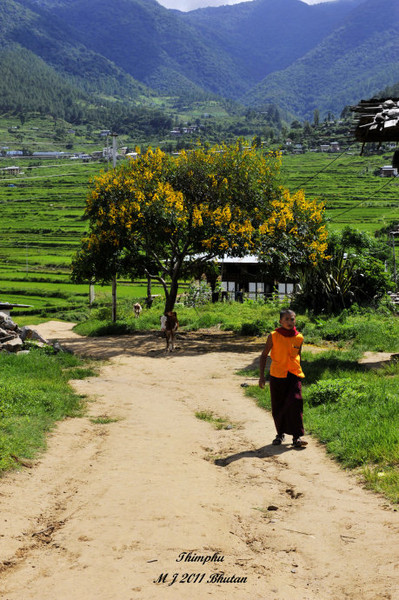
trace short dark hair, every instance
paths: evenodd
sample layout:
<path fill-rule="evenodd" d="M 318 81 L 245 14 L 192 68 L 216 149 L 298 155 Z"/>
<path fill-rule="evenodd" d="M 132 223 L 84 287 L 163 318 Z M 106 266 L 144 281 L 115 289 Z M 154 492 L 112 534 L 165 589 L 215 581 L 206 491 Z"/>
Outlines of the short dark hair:
<path fill-rule="evenodd" d="M 282 319 L 285 314 L 289 314 L 290 313 L 295 314 L 295 310 L 294 312 L 293 310 L 288 308 L 283 308 L 285 309 L 281 309 L 280 314 L 280 320 Z"/>

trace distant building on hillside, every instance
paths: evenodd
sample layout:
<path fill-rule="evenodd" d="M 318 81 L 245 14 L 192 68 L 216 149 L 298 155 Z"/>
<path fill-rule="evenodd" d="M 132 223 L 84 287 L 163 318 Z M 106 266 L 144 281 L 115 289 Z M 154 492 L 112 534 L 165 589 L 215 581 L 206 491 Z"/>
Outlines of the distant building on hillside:
<path fill-rule="evenodd" d="M 80 160 L 84 162 L 89 162 L 91 159 L 92 157 L 93 156 L 85 153 L 79 153 L 69 157 L 70 160 Z"/>
<path fill-rule="evenodd" d="M 33 152 L 32 156 L 36 158 L 51 159 L 70 158 L 71 154 L 66 152 L 60 151 L 36 151 L 38 152 Z"/>
<path fill-rule="evenodd" d="M 390 165 L 387 165 L 380 168 L 380 176 L 383 177 L 397 177 L 398 175 L 398 169 Z"/>
<path fill-rule="evenodd" d="M 297 143 L 299 144 L 295 144 L 293 148 L 292 147 L 292 152 L 295 154 L 302 154 L 304 153 L 304 149 L 302 145 L 302 144 Z"/>
<path fill-rule="evenodd" d="M 180 136 L 180 135 L 193 133 L 198 130 L 198 126 L 184 126 L 182 127 L 176 127 L 172 130 L 170 132 L 171 135 L 176 136 Z"/>
<path fill-rule="evenodd" d="M 23 156 L 23 151 L 21 150 L 9 150 L 6 152 L 6 156 Z"/>
<path fill-rule="evenodd" d="M 1 171 L 2 173 L 6 175 L 17 175 L 21 173 L 20 167 L 18 166 L 11 166 L 1 169 Z"/>

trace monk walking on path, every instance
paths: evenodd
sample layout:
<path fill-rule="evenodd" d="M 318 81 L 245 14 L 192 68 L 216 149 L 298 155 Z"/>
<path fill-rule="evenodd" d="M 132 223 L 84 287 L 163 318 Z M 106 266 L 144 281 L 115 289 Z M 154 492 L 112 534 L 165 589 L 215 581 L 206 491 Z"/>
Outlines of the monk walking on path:
<path fill-rule="evenodd" d="M 301 379 L 305 377 L 300 364 L 301 351 L 304 337 L 296 329 L 296 315 L 291 309 L 283 309 L 280 314 L 280 327 L 269 335 L 260 359 L 260 371 L 259 386 L 264 389 L 265 383 L 265 373 L 266 361 L 269 354 L 272 360 L 270 371 L 270 388 L 272 412 L 277 434 L 273 441 L 273 445 L 280 445 L 284 440 L 286 434 L 293 435 L 293 446 L 299 448 L 307 446 L 307 442 L 300 438 L 304 435 L 303 416 L 303 402 L 301 390 Z"/>

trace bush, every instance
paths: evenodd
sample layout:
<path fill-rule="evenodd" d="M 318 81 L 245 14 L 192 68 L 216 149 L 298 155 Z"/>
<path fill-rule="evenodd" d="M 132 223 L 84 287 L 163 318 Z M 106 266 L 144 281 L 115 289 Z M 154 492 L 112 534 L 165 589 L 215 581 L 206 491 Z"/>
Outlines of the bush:
<path fill-rule="evenodd" d="M 202 280 L 198 282 L 191 282 L 190 286 L 184 298 L 184 305 L 188 307 L 194 307 L 206 305 L 210 302 L 212 296 L 212 292 L 209 285 L 206 281 Z"/>
<path fill-rule="evenodd" d="M 301 275 L 300 290 L 297 294 L 295 304 L 298 310 L 309 308 L 316 313 L 338 313 L 355 304 L 362 306 L 376 306 L 379 302 L 393 286 L 391 279 L 385 268 L 386 257 L 386 246 L 367 235 L 347 228 L 340 234 L 330 234 L 328 253 L 332 257 Z"/>
<path fill-rule="evenodd" d="M 347 378 L 343 379 L 330 379 L 322 380 L 310 386 L 306 389 L 306 400 L 309 406 L 313 406 L 338 402 L 349 402 L 354 403 L 366 400 L 367 396 L 364 384 L 354 382 Z"/>
<path fill-rule="evenodd" d="M 102 306 L 92 311 L 92 315 L 91 316 L 94 320 L 105 321 L 110 321 L 112 318 L 112 310 L 111 306 Z"/>
<path fill-rule="evenodd" d="M 88 311 L 79 310 L 77 311 L 68 311 L 57 313 L 57 319 L 59 319 L 77 323 L 85 321 L 89 316 L 89 315 Z"/>
<path fill-rule="evenodd" d="M 242 323 L 241 328 L 240 326 L 239 334 L 245 336 L 260 336 L 264 335 L 265 331 L 270 328 L 262 321 L 263 320 L 258 319 L 252 322 L 246 322 Z M 273 326 L 271 326 L 270 329 L 273 329 Z"/>

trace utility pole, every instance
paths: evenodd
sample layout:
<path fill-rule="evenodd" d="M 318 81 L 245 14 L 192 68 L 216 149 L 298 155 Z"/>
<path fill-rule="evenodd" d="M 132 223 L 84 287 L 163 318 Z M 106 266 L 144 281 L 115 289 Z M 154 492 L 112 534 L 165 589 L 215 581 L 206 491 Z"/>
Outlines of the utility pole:
<path fill-rule="evenodd" d="M 113 147 L 112 151 L 113 159 L 113 167 L 115 170 L 117 158 L 117 140 L 118 134 L 114 133 L 111 134 L 111 135 L 113 139 Z"/>
<path fill-rule="evenodd" d="M 112 322 L 116 323 L 117 317 L 117 279 L 115 274 L 112 280 Z"/>
<path fill-rule="evenodd" d="M 106 140 L 106 150 L 107 168 L 107 172 L 109 169 L 109 159 L 110 155 L 109 142 L 109 137 L 107 133 Z"/>
<path fill-rule="evenodd" d="M 116 273 L 112 280 L 112 321 L 116 323 L 117 317 L 117 278 Z M 118 135 L 116 133 L 112 133 L 111 135 L 113 139 L 113 145 L 112 143 L 113 150 L 112 155 L 113 153 L 113 168 L 116 169 L 117 155 L 117 139 Z"/>
<path fill-rule="evenodd" d="M 393 263 L 393 271 L 395 287 L 395 291 L 397 291 L 397 283 L 396 262 L 395 241 L 395 235 L 399 234 L 399 230 L 395 230 L 389 232 L 392 238 L 392 243 Z"/>

